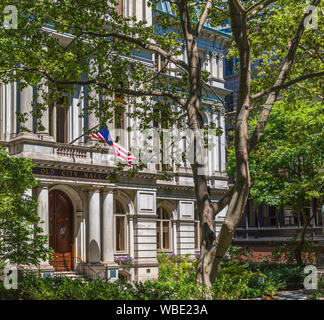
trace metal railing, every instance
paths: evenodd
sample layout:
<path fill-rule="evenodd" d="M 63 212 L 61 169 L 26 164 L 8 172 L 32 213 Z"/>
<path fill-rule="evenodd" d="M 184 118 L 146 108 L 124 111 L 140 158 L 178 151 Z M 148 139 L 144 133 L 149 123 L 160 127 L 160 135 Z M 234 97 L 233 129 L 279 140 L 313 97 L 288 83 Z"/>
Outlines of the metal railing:
<path fill-rule="evenodd" d="M 83 148 L 67 145 L 61 146 L 57 146 L 56 149 L 55 147 L 57 155 L 62 156 L 78 158 L 86 158 L 87 156 L 87 150 Z"/>
<path fill-rule="evenodd" d="M 76 258 L 77 262 L 76 272 L 83 276 L 84 276 L 90 280 L 94 281 L 99 280 L 107 280 L 105 275 L 103 275 L 95 270 L 87 263 L 83 262 L 80 258 Z M 106 270 L 105 269 L 105 273 L 106 275 Z"/>

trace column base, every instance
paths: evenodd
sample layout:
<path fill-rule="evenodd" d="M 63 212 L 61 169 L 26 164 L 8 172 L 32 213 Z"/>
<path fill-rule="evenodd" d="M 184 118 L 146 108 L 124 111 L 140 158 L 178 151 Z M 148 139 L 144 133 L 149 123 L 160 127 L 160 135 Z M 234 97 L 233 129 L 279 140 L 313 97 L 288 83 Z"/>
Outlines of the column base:
<path fill-rule="evenodd" d="M 55 141 L 53 136 L 51 136 L 47 133 L 37 132 L 36 134 L 39 140 L 40 139 L 42 141 L 54 142 Z"/>
<path fill-rule="evenodd" d="M 21 131 L 23 132 L 19 132 L 17 136 L 14 139 L 14 140 L 23 138 L 30 139 L 38 139 L 36 134 L 32 132 L 26 131 Z"/>

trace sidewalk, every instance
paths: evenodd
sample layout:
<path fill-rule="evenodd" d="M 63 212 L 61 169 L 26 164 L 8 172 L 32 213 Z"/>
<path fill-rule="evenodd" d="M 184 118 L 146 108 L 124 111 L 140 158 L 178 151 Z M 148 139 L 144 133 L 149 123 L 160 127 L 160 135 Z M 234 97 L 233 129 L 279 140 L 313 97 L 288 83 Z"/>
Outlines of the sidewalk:
<path fill-rule="evenodd" d="M 294 291 L 282 291 L 278 292 L 275 296 L 269 297 L 265 297 L 253 299 L 247 299 L 250 300 L 307 300 L 307 297 L 312 295 L 310 294 L 312 293 L 305 293 L 305 291 L 303 290 L 296 290 Z M 324 300 L 324 298 L 320 298 L 319 300 Z"/>
<path fill-rule="evenodd" d="M 299 290 L 295 291 L 284 291 L 278 292 L 275 296 L 275 300 L 307 300 L 307 297 L 311 295 L 310 293 L 305 293 L 305 291 L 303 290 Z"/>

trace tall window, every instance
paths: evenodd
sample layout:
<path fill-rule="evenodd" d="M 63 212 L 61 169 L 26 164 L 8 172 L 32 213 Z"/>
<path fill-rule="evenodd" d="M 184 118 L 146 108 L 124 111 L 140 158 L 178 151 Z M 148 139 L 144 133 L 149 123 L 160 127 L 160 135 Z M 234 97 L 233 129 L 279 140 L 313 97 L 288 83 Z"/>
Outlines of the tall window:
<path fill-rule="evenodd" d="M 201 235 L 200 223 L 198 214 L 199 213 L 195 212 L 194 228 L 195 244 L 195 248 L 196 250 L 200 249 Z"/>
<path fill-rule="evenodd" d="M 158 72 L 163 71 L 164 74 L 167 70 L 167 64 L 168 62 L 164 56 L 157 54 L 156 53 L 154 58 L 155 60 L 155 71 Z"/>
<path fill-rule="evenodd" d="M 293 212 L 292 207 L 288 206 L 284 208 L 284 225 L 288 225 L 295 226 L 297 223 L 297 219 Z"/>
<path fill-rule="evenodd" d="M 115 211 L 114 209 L 115 215 L 115 252 L 125 252 L 126 250 L 126 214 L 124 209 L 120 202 L 117 199 L 115 202 Z"/>
<path fill-rule="evenodd" d="M 121 109 L 123 108 L 116 108 L 115 111 L 115 139 L 117 143 L 124 143 L 123 138 L 123 131 L 125 128 L 125 115 L 123 110 Z"/>
<path fill-rule="evenodd" d="M 157 231 L 157 249 L 160 250 L 171 250 L 171 223 L 170 216 L 168 212 L 165 208 L 159 206 L 158 210 Z"/>
<path fill-rule="evenodd" d="M 120 103 L 120 105 L 115 106 L 115 114 L 114 118 L 115 124 L 115 139 L 117 143 L 124 143 L 123 139 L 124 139 L 123 135 L 123 131 L 125 128 L 125 108 L 123 104 L 124 98 L 125 98 L 123 94 L 118 93 L 118 95 L 116 92 L 114 100 Z M 121 80 L 119 83 L 119 87 L 121 88 L 125 85 L 124 84 Z"/>
<path fill-rule="evenodd" d="M 322 225 L 322 204 L 323 204 L 321 200 L 319 199 L 313 199 L 313 211 L 315 215 L 315 219 L 317 227 Z"/>
<path fill-rule="evenodd" d="M 234 109 L 234 94 L 232 93 L 226 96 L 225 97 L 225 105 L 227 110 L 225 111 L 230 112 L 232 112 Z"/>
<path fill-rule="evenodd" d="M 118 3 L 116 7 L 116 10 L 119 15 L 122 15 L 123 13 L 123 0 L 117 0 L 117 4 Z"/>
<path fill-rule="evenodd" d="M 153 123 L 153 127 L 157 129 L 158 134 L 153 134 L 153 142 L 154 150 L 158 150 L 159 156 L 156 153 L 158 162 L 155 166 L 157 170 L 172 170 L 171 159 L 171 149 L 172 147 L 171 142 L 168 142 L 164 149 L 162 147 L 164 142 L 163 139 L 163 133 L 161 129 L 170 129 L 171 125 L 170 124 L 170 118 L 168 112 L 170 111 L 170 107 L 166 102 L 161 101 L 160 103 L 156 105 L 153 111 L 154 119 Z"/>
<path fill-rule="evenodd" d="M 69 114 L 69 95 L 62 90 L 58 89 L 58 94 L 53 104 L 49 109 L 49 117 L 50 125 L 49 130 L 50 135 L 55 136 L 56 142 L 63 143 L 68 143 L 68 132 L 69 128 L 68 124 Z"/>

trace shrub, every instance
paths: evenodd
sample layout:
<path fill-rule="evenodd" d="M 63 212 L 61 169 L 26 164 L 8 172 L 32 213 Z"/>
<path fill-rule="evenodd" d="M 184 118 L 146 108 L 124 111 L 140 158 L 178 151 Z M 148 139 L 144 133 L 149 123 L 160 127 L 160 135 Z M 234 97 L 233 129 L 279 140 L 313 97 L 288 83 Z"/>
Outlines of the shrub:
<path fill-rule="evenodd" d="M 230 300 L 261 297 L 265 295 L 274 295 L 278 289 L 273 281 L 269 280 L 267 276 L 259 272 L 253 272 L 248 269 L 248 265 L 244 265 L 233 262 L 226 266 L 220 266 L 218 273 L 217 278 L 212 288 L 213 299 L 223 299 Z"/>
<path fill-rule="evenodd" d="M 278 287 L 278 289 L 293 290 L 303 289 L 303 282 L 305 276 L 303 272 L 304 268 L 300 266 L 297 266 L 293 264 L 278 263 L 268 262 L 265 261 L 261 263 L 257 263 L 249 262 L 248 268 L 254 272 L 261 272 L 266 275 L 268 279 Z"/>
<path fill-rule="evenodd" d="M 181 257 L 181 256 L 161 254 L 158 258 L 159 264 L 159 281 L 150 280 L 143 282 L 130 283 L 119 281 L 112 283 L 107 283 L 101 280 L 85 282 L 64 277 L 43 278 L 37 274 L 26 273 L 19 276 L 19 290 L 5 290 L 0 284 L 0 295 L 8 299 L 61 300 L 166 300 L 214 299 L 234 299 L 255 298 L 267 295 L 274 295 L 278 289 L 297 289 L 302 288 L 304 276 L 303 268 L 292 265 L 264 262 L 242 261 L 234 258 L 225 260 L 219 268 L 217 278 L 210 291 L 197 281 L 197 271 L 198 259 L 190 256 Z"/>

